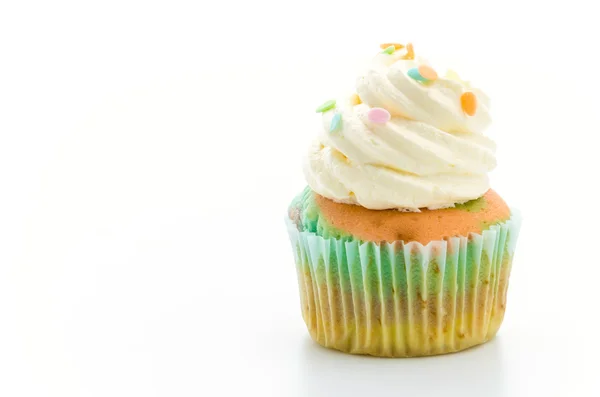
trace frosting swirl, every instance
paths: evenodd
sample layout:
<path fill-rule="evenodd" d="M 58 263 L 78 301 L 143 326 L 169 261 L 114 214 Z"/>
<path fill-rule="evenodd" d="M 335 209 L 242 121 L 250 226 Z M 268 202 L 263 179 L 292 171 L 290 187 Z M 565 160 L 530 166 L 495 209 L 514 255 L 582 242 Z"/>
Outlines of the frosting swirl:
<path fill-rule="evenodd" d="M 403 51 L 397 51 L 390 55 L 383 53 L 376 56 L 369 68 L 357 79 L 356 90 L 360 99 L 350 97 L 337 101 L 336 108 L 323 113 L 323 129 L 310 148 L 304 167 L 304 173 L 309 185 L 316 193 L 338 202 L 360 205 L 370 209 L 386 209 L 395 208 L 408 211 L 417 211 L 421 208 L 443 208 L 481 197 L 489 188 L 488 172 L 496 166 L 495 143 L 480 133 L 490 124 L 489 100 L 482 92 L 455 78 L 439 78 L 426 85 L 409 76 L 408 71 L 425 63 L 421 61 L 403 59 Z M 461 109 L 461 95 L 467 91 L 473 92 L 477 100 L 477 110 L 473 116 L 468 115 Z M 386 109 L 392 118 L 384 123 L 371 121 L 367 113 L 374 107 Z M 331 123 L 336 114 L 341 115 L 341 124 L 335 131 L 330 132 Z"/>

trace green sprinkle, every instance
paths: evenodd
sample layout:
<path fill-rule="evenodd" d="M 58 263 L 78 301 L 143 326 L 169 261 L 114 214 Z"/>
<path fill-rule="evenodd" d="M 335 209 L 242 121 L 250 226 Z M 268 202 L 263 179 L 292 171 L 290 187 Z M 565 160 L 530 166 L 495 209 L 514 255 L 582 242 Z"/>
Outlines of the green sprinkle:
<path fill-rule="evenodd" d="M 393 54 L 395 50 L 395 46 L 393 45 L 392 45 L 388 47 L 383 50 L 382 53 L 389 54 Z"/>
<path fill-rule="evenodd" d="M 332 109 L 336 106 L 336 101 L 334 100 L 331 100 L 327 101 L 317 108 L 316 111 L 318 113 L 322 113 Z"/>
<path fill-rule="evenodd" d="M 331 122 L 329 131 L 331 132 L 335 132 L 337 131 L 341 128 L 342 122 L 342 117 L 340 113 L 336 113 L 333 117 Z"/>

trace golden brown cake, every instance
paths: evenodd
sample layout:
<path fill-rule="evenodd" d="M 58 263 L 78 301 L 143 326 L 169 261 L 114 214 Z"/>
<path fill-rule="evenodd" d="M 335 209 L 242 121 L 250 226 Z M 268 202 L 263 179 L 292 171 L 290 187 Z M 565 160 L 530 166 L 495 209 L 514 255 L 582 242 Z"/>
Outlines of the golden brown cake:
<path fill-rule="evenodd" d="M 415 241 L 425 244 L 434 240 L 442 240 L 450 237 L 465 236 L 471 233 L 480 233 L 491 225 L 510 219 L 510 210 L 502 198 L 494 191 L 490 189 L 480 198 L 471 202 L 451 208 L 432 210 L 425 209 L 420 212 L 401 212 L 392 209 L 386 210 L 371 210 L 355 205 L 337 203 L 315 193 L 315 201 L 322 215 L 333 228 L 342 230 L 363 241 L 384 242 L 404 241 L 406 242 Z"/>

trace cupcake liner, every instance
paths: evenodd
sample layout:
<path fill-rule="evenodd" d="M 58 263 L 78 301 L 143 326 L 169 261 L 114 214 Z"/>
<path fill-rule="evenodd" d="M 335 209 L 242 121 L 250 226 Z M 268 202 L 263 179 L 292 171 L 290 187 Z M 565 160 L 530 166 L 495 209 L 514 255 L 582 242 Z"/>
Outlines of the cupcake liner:
<path fill-rule="evenodd" d="M 303 318 L 313 339 L 324 346 L 352 353 L 394 357 L 440 354 L 461 350 L 489 340 L 496 334 L 504 315 L 509 275 L 521 221 L 519 213 L 513 210 L 511 218 L 482 232 L 431 242 L 426 245 L 416 242 L 373 243 L 334 238 L 324 238 L 310 232 L 299 231 L 292 220 L 285 218 L 294 253 L 298 278 Z"/>

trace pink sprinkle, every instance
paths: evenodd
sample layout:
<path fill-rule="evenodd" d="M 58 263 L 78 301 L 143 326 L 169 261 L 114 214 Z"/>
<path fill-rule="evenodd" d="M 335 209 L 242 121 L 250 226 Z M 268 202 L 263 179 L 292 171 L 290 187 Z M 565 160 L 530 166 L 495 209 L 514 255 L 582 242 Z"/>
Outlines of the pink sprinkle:
<path fill-rule="evenodd" d="M 367 113 L 368 118 L 371 122 L 379 124 L 384 124 L 386 123 L 390 120 L 391 116 L 389 112 L 385 109 L 381 108 L 371 108 Z"/>

